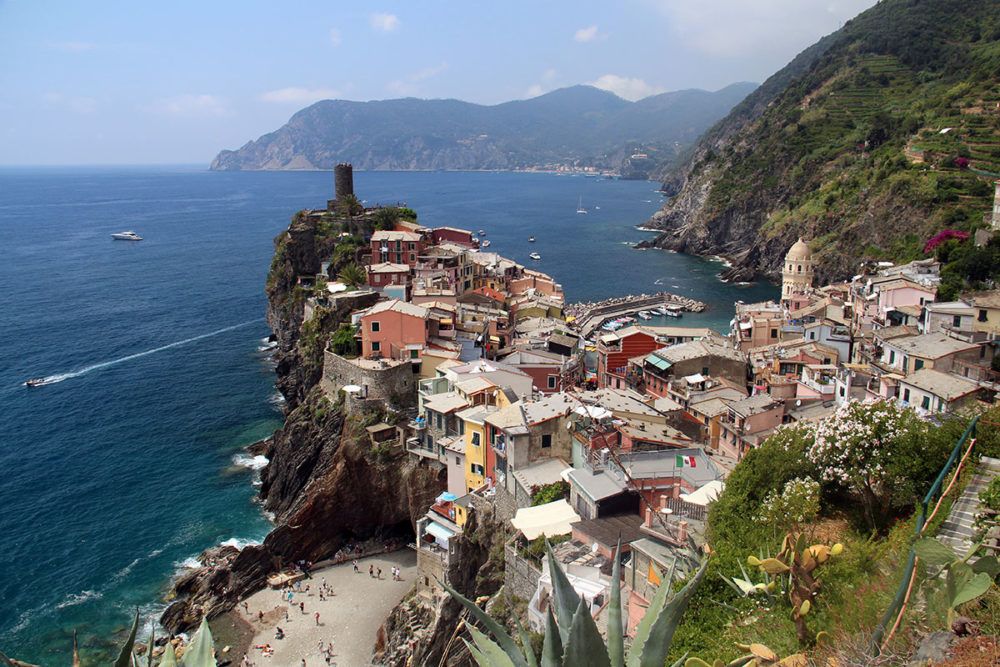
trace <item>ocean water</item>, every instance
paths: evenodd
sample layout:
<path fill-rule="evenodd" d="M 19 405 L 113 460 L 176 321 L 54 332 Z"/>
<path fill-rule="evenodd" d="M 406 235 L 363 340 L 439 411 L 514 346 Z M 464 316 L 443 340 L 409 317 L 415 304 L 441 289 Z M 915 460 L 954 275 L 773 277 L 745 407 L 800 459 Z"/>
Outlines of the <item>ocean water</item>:
<path fill-rule="evenodd" d="M 262 539 L 270 524 L 254 500 L 254 462 L 240 450 L 281 424 L 271 368 L 260 348 L 266 335 L 263 286 L 274 239 L 298 208 L 322 206 L 333 187 L 330 173 L 211 173 L 201 167 L 0 169 L 0 237 L 7 254 L 0 266 L 0 308 L 5 324 L 0 362 L 0 650 L 43 666 L 67 663 L 73 628 L 79 631 L 84 654 L 96 659 L 139 607 L 152 619 L 169 578 L 204 548 L 230 539 L 240 543 Z M 728 328 L 733 301 L 771 298 L 778 292 L 770 285 L 727 285 L 716 280 L 721 263 L 657 251 L 635 251 L 628 246 L 647 235 L 635 229 L 661 203 L 655 185 L 550 174 L 439 173 L 357 173 L 356 194 L 370 203 L 403 201 L 418 210 L 423 223 L 485 230 L 494 250 L 556 276 L 572 301 L 665 289 L 711 303 L 709 312 L 670 323 Z M 132 228 L 146 239 L 138 243 L 111 241 L 109 234 Z M 56 382 L 31 390 L 20 385 L 29 377 L 49 377 Z M 580 197 L 589 214 L 575 213 Z M 527 257 L 534 250 L 543 256 L 537 263 Z"/>

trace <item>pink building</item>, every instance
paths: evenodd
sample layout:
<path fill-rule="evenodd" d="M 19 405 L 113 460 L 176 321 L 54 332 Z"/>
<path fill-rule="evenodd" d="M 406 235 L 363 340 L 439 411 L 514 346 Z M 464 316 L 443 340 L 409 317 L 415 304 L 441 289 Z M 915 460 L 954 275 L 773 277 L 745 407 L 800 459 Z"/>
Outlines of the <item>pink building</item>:
<path fill-rule="evenodd" d="M 362 352 L 364 357 L 378 356 L 395 359 L 409 359 L 418 363 L 430 337 L 437 336 L 437 320 L 430 317 L 430 311 L 424 307 L 394 299 L 377 303 L 365 312 L 361 317 Z"/>
<path fill-rule="evenodd" d="M 404 286 L 408 286 L 410 282 L 410 270 L 409 266 L 405 264 L 383 263 L 371 264 L 367 269 L 368 279 L 368 284 L 378 290 L 390 285 Z"/>
<path fill-rule="evenodd" d="M 721 423 L 720 453 L 739 459 L 750 449 L 757 446 L 782 423 L 784 414 L 784 403 L 775 399 L 768 394 L 758 394 L 729 405 L 728 413 L 723 416 Z"/>
<path fill-rule="evenodd" d="M 468 247 L 478 247 L 479 243 L 471 231 L 450 227 L 440 227 L 432 229 L 431 236 L 434 244 L 451 243 Z"/>

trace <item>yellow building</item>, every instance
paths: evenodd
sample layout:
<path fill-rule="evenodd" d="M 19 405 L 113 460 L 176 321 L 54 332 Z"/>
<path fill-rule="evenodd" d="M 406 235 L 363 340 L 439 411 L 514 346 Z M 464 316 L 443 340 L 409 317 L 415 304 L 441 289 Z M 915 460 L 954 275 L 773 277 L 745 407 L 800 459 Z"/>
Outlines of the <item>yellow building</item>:
<path fill-rule="evenodd" d="M 489 442 L 486 433 L 485 416 L 512 404 L 506 392 L 495 386 L 490 390 L 486 390 L 486 403 L 474 405 L 456 414 L 461 421 L 464 429 L 465 455 L 465 471 L 466 491 L 471 492 L 483 486 L 486 480 L 486 473 Z"/>
<path fill-rule="evenodd" d="M 969 293 L 962 295 L 961 299 L 975 310 L 975 317 L 973 321 L 973 330 L 977 332 L 984 332 L 996 335 L 1000 333 L 1000 290 L 989 290 Z"/>

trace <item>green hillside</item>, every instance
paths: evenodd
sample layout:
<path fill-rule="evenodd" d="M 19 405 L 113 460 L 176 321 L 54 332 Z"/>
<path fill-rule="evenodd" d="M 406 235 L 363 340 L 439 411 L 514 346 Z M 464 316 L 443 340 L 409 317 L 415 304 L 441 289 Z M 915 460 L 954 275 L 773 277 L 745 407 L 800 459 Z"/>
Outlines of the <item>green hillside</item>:
<path fill-rule="evenodd" d="M 861 258 L 905 260 L 921 256 L 925 240 L 944 227 L 970 231 L 983 225 L 983 214 L 991 209 L 992 181 L 1000 177 L 1000 4 L 994 0 L 883 0 L 791 63 L 801 74 L 780 71 L 706 135 L 685 171 L 677 176 L 679 194 L 667 204 L 660 225 L 669 230 L 656 244 L 696 252 L 729 254 L 745 272 L 774 273 L 784 252 L 799 234 L 809 238 L 827 276 L 853 274 Z"/>

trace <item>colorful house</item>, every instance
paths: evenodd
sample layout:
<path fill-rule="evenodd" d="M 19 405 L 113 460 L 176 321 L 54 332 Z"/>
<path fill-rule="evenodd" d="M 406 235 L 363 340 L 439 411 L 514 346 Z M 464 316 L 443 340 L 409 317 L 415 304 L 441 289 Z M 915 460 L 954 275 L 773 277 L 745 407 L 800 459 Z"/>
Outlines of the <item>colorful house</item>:
<path fill-rule="evenodd" d="M 405 264 L 411 268 L 416 266 L 419 255 L 423 252 L 426 243 L 423 235 L 415 232 L 382 230 L 374 232 L 370 242 L 372 263 L 384 263 Z"/>
<path fill-rule="evenodd" d="M 361 323 L 362 353 L 365 358 L 377 356 L 394 359 L 408 359 L 419 365 L 422 351 L 426 348 L 429 338 L 437 336 L 438 321 L 429 317 L 429 309 L 395 299 L 378 303 L 362 313 L 360 319 Z"/>

